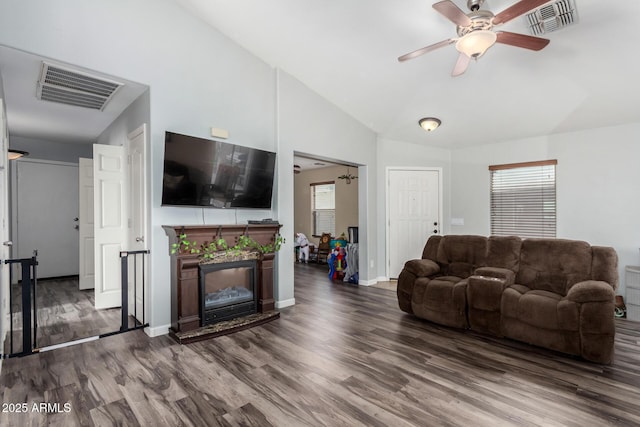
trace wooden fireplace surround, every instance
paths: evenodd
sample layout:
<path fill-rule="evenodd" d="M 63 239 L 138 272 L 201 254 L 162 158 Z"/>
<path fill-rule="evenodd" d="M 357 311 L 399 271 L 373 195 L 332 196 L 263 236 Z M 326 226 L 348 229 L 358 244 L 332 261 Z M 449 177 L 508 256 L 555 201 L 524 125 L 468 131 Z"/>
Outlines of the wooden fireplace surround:
<path fill-rule="evenodd" d="M 198 254 L 184 253 L 179 253 L 171 255 L 171 328 L 174 333 L 187 332 L 201 327 L 199 295 L 198 266 L 200 262 Z M 281 227 L 281 224 L 250 224 L 246 225 L 195 225 L 163 226 L 165 233 L 169 236 L 170 244 L 178 242 L 178 237 L 184 233 L 189 241 L 195 241 L 198 245 L 216 240 L 221 237 L 225 239 L 229 246 L 233 246 L 239 236 L 246 234 L 262 245 L 266 245 L 273 242 Z M 264 253 L 257 259 L 258 312 L 262 313 L 274 310 L 275 306 L 273 295 L 273 270 L 275 253 Z"/>

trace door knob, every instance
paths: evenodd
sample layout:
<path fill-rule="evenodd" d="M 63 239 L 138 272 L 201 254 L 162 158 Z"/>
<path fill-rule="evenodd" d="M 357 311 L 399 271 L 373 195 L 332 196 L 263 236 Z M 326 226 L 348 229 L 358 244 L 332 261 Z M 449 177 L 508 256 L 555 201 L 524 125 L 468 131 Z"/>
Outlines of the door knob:
<path fill-rule="evenodd" d="M 10 241 L 5 241 L 4 240 L 3 245 L 8 246 L 12 246 L 13 244 L 13 242 L 9 240 Z"/>
<path fill-rule="evenodd" d="M 78 219 L 80 218 L 76 217 L 72 220 L 76 222 L 80 220 Z"/>
<path fill-rule="evenodd" d="M 434 222 L 433 225 L 436 226 L 439 224 L 436 222 Z"/>
<path fill-rule="evenodd" d="M 78 230 L 79 229 L 79 225 L 75 224 L 77 225 L 74 225 L 74 229 Z"/>
<path fill-rule="evenodd" d="M 136 237 L 135 240 L 137 242 L 144 242 L 144 237 Z"/>
<path fill-rule="evenodd" d="M 437 228 L 436 230 L 435 228 L 433 231 L 434 234 L 437 234 L 438 232 Z"/>

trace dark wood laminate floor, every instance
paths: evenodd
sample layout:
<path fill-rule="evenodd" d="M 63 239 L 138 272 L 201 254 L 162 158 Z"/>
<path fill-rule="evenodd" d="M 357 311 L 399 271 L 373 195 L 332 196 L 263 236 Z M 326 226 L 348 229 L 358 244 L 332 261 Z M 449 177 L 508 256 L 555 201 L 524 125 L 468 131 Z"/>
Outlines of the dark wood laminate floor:
<path fill-rule="evenodd" d="M 94 306 L 94 289 L 78 290 L 78 277 L 62 277 L 64 278 L 42 279 L 37 282 L 37 334 L 36 347 L 40 348 L 112 332 L 119 330 L 121 321 L 121 312 L 120 308 L 96 310 Z M 14 337 L 14 353 L 22 350 L 22 337 L 21 284 L 12 285 Z M 11 353 L 10 346 L 10 340 L 6 338 L 4 349 L 6 354 Z"/>
<path fill-rule="evenodd" d="M 557 426 L 640 425 L 640 324 L 619 320 L 615 360 L 611 366 L 601 366 L 517 343 L 433 325 L 400 312 L 393 291 L 329 282 L 324 268 L 308 265 L 296 265 L 295 306 L 281 310 L 281 318 L 262 326 L 202 342 L 180 346 L 167 337 L 148 338 L 141 330 L 24 358 L 5 360 L 0 377 L 3 405 L 26 403 L 30 412 L 23 414 L 0 412 L 0 425 L 150 425 L 357 426 L 457 426 L 534 425 Z M 60 404 L 61 413 L 31 413 L 34 403 Z M 70 413 L 64 413 L 64 403 L 70 404 Z"/>

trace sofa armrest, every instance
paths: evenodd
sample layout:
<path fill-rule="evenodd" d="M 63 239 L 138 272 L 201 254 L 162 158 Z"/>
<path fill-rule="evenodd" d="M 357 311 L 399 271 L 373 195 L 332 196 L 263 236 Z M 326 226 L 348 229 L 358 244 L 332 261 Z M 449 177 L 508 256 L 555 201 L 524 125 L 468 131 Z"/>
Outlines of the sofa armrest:
<path fill-rule="evenodd" d="M 493 267 L 481 267 L 475 270 L 474 275 L 495 278 L 504 280 L 507 286 L 513 284 L 515 280 L 515 273 L 511 270 L 503 268 Z"/>
<path fill-rule="evenodd" d="M 431 276 L 440 272 L 440 268 L 438 264 L 432 260 L 426 259 L 416 259 L 405 262 L 404 269 L 413 274 L 417 277 L 427 277 Z"/>
<path fill-rule="evenodd" d="M 474 275 L 468 278 L 467 294 L 468 304 L 471 309 L 489 311 L 500 311 L 502 294 L 509 284 L 506 279 L 494 277 Z"/>
<path fill-rule="evenodd" d="M 590 280 L 577 283 L 570 288 L 566 298 L 577 303 L 596 302 L 613 302 L 615 297 L 615 293 L 613 288 L 608 282 Z"/>

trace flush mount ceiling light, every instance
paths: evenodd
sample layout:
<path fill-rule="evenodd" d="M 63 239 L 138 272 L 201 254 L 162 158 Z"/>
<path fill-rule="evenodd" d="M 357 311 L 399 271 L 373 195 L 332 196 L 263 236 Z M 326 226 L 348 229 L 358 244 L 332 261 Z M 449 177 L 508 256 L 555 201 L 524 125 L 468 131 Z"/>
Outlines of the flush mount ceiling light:
<path fill-rule="evenodd" d="M 28 152 L 20 150 L 9 149 L 8 152 L 8 160 L 15 160 L 19 158 L 24 156 L 28 156 L 29 154 Z"/>
<path fill-rule="evenodd" d="M 438 127 L 439 127 L 441 123 L 441 119 L 430 117 L 426 117 L 428 118 L 423 118 L 419 120 L 419 125 L 425 130 L 429 132 L 433 131 L 434 130 Z"/>

